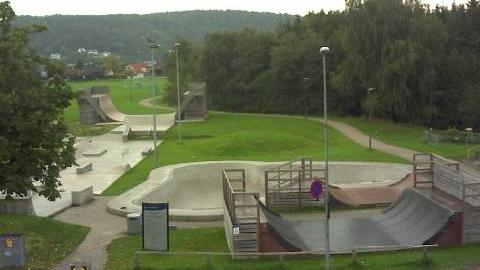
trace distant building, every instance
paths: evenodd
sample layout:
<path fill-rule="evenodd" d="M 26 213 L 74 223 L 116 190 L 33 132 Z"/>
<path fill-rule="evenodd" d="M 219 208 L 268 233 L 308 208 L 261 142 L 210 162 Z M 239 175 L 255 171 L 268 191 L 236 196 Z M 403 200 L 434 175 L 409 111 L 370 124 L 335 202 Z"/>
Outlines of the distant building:
<path fill-rule="evenodd" d="M 92 50 L 88 50 L 88 53 L 89 55 L 98 56 L 98 50 L 94 49 L 90 49 Z"/>
<path fill-rule="evenodd" d="M 102 54 L 102 57 L 107 57 L 112 54 L 110 53 L 112 52 L 102 52 L 101 56 Z"/>
<path fill-rule="evenodd" d="M 134 75 L 144 74 L 148 72 L 148 64 L 144 63 L 134 63 L 127 66 L 127 71 L 131 71 Z"/>
<path fill-rule="evenodd" d="M 50 54 L 50 58 L 53 59 L 61 60 L 59 59 L 61 59 L 61 55 L 58 53 L 52 53 L 54 54 Z"/>
<path fill-rule="evenodd" d="M 78 48 L 77 52 L 81 54 L 86 53 L 87 52 L 86 48 Z"/>

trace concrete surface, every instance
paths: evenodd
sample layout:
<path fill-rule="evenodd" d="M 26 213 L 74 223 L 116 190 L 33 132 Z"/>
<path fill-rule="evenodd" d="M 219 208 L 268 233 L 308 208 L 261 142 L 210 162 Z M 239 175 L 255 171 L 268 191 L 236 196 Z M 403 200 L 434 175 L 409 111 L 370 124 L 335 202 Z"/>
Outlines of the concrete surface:
<path fill-rule="evenodd" d="M 453 214 L 451 210 L 434 201 L 416 190 L 408 188 L 402 194 L 399 200 L 380 214 L 368 217 L 332 217 L 330 221 L 330 229 L 331 249 L 333 253 L 347 253 L 354 249 L 361 247 L 370 247 L 375 246 L 378 251 L 381 247 L 390 248 L 394 246 L 413 246 L 425 244 L 444 228 Z M 269 224 L 282 240 L 299 250 L 308 251 L 321 251 L 325 249 L 324 230 L 325 219 L 309 220 L 288 220 L 281 217 L 272 212 L 266 207 L 262 207 L 262 211 Z"/>
<path fill-rule="evenodd" d="M 126 164 L 135 165 L 144 157 L 141 152 L 147 147 L 152 145 L 152 141 L 143 141 L 135 140 L 124 143 L 119 134 L 106 134 L 91 138 L 78 138 L 75 145 L 76 149 L 77 164 L 93 163 L 93 170 L 82 174 L 76 174 L 76 165 L 64 170 L 60 173 L 60 180 L 62 184 L 62 198 L 55 202 L 51 202 L 41 197 L 34 195 L 33 200 L 35 211 L 38 216 L 51 216 L 71 205 L 71 191 L 80 191 L 92 186 L 95 194 L 99 194 L 107 188 L 118 178 L 124 173 Z M 104 149 L 108 151 L 100 156 L 83 156 L 83 153 L 89 152 L 93 152 L 97 149 Z"/>
<path fill-rule="evenodd" d="M 53 269 L 58 270 L 70 269 L 70 262 L 79 260 L 84 261 L 90 261 L 92 264 L 92 269 L 97 270 L 103 269 L 106 256 L 106 246 L 115 238 L 120 236 L 126 232 L 126 219 L 121 217 L 109 214 L 106 210 L 107 201 L 111 198 L 105 197 L 96 197 L 92 203 L 86 206 L 78 207 L 72 207 L 56 216 L 55 219 L 61 221 L 90 227 L 91 230 L 85 239 L 75 251 L 60 264 Z"/>
<path fill-rule="evenodd" d="M 180 164 L 157 168 L 150 173 L 148 180 L 114 199 L 109 204 L 109 212 L 125 216 L 129 213 L 140 212 L 141 202 L 170 202 L 170 215 L 173 220 L 219 220 L 223 219 L 222 177 L 221 173 L 222 169 L 242 168 L 246 170 L 247 192 L 260 192 L 262 197 L 264 193 L 264 170 L 283 163 L 281 162 L 228 161 L 214 161 L 210 162 L 203 162 Z M 375 182 L 386 184 L 400 180 L 411 171 L 411 166 L 400 164 L 344 162 L 331 162 L 330 167 L 330 175 L 331 183 L 340 186 Z M 318 166 L 324 163 L 313 163 Z"/>
<path fill-rule="evenodd" d="M 123 133 L 126 125 L 129 125 L 132 133 L 149 133 L 153 131 L 153 115 L 126 115 L 124 121 L 125 124 L 118 127 L 112 130 L 112 133 Z M 171 113 L 169 114 L 158 114 L 156 117 L 156 123 L 157 127 L 156 128 L 157 132 L 162 133 L 168 131 L 175 123 L 175 113 Z"/>

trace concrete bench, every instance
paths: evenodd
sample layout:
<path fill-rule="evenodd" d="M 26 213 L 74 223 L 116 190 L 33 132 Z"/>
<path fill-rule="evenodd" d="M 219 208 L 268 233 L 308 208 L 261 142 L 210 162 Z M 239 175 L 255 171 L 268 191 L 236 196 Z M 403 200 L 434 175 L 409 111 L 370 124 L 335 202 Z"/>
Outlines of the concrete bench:
<path fill-rule="evenodd" d="M 82 154 L 85 157 L 96 157 L 101 156 L 107 152 L 107 150 L 105 149 L 96 149 L 98 150 L 94 150 L 86 152 Z"/>
<path fill-rule="evenodd" d="M 81 206 L 86 204 L 94 199 L 93 186 L 91 186 L 79 191 L 73 191 L 71 192 L 72 198 L 72 205 L 75 206 Z"/>
<path fill-rule="evenodd" d="M 76 173 L 78 174 L 82 174 L 93 170 L 93 166 L 91 162 L 89 163 L 88 163 L 81 165 L 80 166 L 76 168 Z"/>
<path fill-rule="evenodd" d="M 151 147 L 147 147 L 141 151 L 142 156 L 145 156 L 149 154 L 150 152 L 151 154 L 152 149 Z"/>

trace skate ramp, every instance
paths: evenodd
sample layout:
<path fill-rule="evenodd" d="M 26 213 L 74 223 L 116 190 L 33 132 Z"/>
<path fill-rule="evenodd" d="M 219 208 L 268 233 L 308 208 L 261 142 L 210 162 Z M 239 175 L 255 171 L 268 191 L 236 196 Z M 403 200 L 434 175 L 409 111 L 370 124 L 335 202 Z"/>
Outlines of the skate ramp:
<path fill-rule="evenodd" d="M 356 207 L 364 205 L 386 205 L 397 201 L 405 188 L 413 186 L 413 174 L 409 174 L 401 180 L 393 184 L 371 187 L 359 187 L 351 188 L 339 187 L 334 185 L 330 185 L 330 194 L 334 202 L 346 205 L 350 205 Z"/>
<path fill-rule="evenodd" d="M 447 226 L 454 213 L 447 208 L 435 202 L 426 196 L 411 188 L 407 188 L 401 195 L 399 200 L 386 209 L 383 213 L 373 217 L 357 218 L 331 218 L 330 223 L 330 233 L 331 249 L 333 253 L 347 253 L 356 248 L 374 246 L 381 250 L 381 246 L 390 248 L 394 246 L 412 246 L 426 244 Z M 262 205 L 262 211 L 269 225 L 270 231 L 286 246 L 291 250 L 312 251 L 321 251 L 325 249 L 324 230 L 325 223 L 323 219 L 298 221 L 285 219 Z"/>
<path fill-rule="evenodd" d="M 99 95 L 98 98 L 99 105 L 101 110 L 111 121 L 118 122 L 123 122 L 125 119 L 125 114 L 121 113 L 116 107 L 113 103 L 113 102 L 110 95 L 106 94 L 107 95 Z"/>

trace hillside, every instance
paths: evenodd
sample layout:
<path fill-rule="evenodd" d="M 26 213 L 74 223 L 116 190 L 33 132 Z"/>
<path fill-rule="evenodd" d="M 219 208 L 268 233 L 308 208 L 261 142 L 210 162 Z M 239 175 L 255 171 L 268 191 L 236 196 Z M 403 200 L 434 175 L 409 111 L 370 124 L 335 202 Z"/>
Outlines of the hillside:
<path fill-rule="evenodd" d="M 167 52 L 178 38 L 183 38 L 198 42 L 203 42 L 206 33 L 216 31 L 233 31 L 247 27 L 263 31 L 274 30 L 279 23 L 292 15 L 239 11 L 186 11 L 184 12 L 173 12 L 144 15 L 99 15 L 95 16 L 87 15 L 57 15 L 40 17 L 28 16 L 18 16 L 16 23 L 20 25 L 31 24 L 43 25 L 48 27 L 48 31 L 37 35 L 31 40 L 31 45 L 44 55 L 49 55 L 53 53 L 59 53 L 63 56 L 69 56 L 73 62 L 77 48 L 96 49 L 100 51 L 109 51 L 120 55 L 126 59 L 144 59 L 149 57 L 148 47 L 140 37 L 144 36 L 153 38 L 163 45 L 162 52 Z"/>

